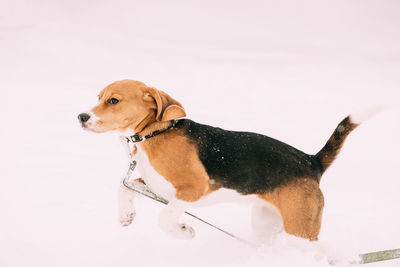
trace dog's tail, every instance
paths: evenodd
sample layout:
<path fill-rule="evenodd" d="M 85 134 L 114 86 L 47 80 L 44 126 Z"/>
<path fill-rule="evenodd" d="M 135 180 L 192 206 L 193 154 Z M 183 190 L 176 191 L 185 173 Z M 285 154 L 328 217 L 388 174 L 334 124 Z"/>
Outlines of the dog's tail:
<path fill-rule="evenodd" d="M 340 151 L 343 145 L 345 140 L 350 133 L 358 126 L 363 122 L 370 118 L 385 108 L 383 106 L 379 106 L 360 112 L 352 114 L 341 121 L 325 145 L 314 157 L 321 163 L 321 170 L 323 174 L 327 169 L 333 162 Z"/>

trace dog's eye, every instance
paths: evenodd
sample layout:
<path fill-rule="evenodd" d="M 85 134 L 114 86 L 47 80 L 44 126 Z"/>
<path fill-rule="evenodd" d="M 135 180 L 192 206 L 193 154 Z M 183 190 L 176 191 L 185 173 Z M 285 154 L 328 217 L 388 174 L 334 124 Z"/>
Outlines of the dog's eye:
<path fill-rule="evenodd" d="M 108 99 L 107 102 L 108 103 L 112 105 L 114 105 L 120 102 L 119 101 L 119 100 L 115 98 L 110 98 L 112 99 Z"/>

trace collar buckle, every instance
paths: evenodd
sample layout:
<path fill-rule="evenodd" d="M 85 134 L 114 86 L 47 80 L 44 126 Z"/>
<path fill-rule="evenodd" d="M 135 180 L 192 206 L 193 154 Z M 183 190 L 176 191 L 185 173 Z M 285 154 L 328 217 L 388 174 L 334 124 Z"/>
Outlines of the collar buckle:
<path fill-rule="evenodd" d="M 137 135 L 139 134 L 134 134 L 136 135 L 133 135 L 128 138 L 130 142 L 131 141 L 133 143 L 141 142 L 145 140 L 147 138 Z"/>

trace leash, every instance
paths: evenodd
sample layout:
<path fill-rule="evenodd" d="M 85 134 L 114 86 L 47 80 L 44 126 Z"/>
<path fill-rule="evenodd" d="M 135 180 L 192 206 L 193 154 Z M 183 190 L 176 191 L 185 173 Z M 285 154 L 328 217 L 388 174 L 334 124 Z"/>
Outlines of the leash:
<path fill-rule="evenodd" d="M 125 146 L 127 152 L 131 161 L 127 172 L 125 176 L 122 180 L 122 184 L 127 188 L 134 191 L 139 194 L 165 205 L 169 204 L 168 200 L 167 200 L 157 195 L 150 190 L 146 187 L 138 186 L 132 183 L 129 183 L 129 179 L 131 178 L 132 174 L 135 169 L 137 165 L 136 161 L 132 159 L 132 154 L 129 144 L 128 138 L 121 136 L 120 140 Z M 195 215 L 189 212 L 184 211 L 184 213 L 215 229 L 251 247 L 258 247 L 257 245 L 249 241 L 239 237 L 221 228 L 214 225 Z"/>
<path fill-rule="evenodd" d="M 356 263 L 362 264 L 365 264 L 383 261 L 395 259 L 400 258 L 400 249 L 395 249 L 391 250 L 387 250 L 374 252 L 362 254 L 359 255 L 360 261 Z"/>

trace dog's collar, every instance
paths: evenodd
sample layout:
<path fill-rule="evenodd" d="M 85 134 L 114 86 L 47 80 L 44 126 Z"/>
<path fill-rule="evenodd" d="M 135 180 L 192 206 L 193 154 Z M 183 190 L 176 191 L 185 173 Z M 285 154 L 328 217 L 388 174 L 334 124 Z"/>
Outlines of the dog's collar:
<path fill-rule="evenodd" d="M 142 142 L 150 138 L 160 134 L 169 130 L 176 127 L 179 121 L 177 120 L 172 120 L 170 125 L 166 128 L 165 129 L 157 130 L 147 135 L 143 136 L 141 136 L 137 134 L 127 137 L 126 138 L 127 142 L 137 143 Z"/>

